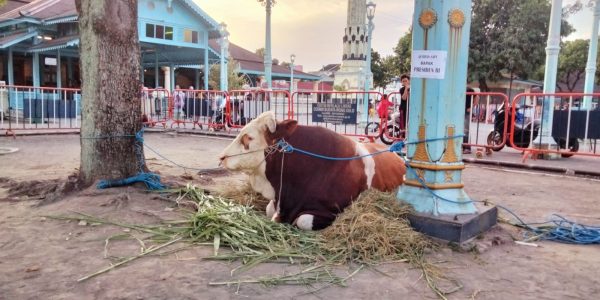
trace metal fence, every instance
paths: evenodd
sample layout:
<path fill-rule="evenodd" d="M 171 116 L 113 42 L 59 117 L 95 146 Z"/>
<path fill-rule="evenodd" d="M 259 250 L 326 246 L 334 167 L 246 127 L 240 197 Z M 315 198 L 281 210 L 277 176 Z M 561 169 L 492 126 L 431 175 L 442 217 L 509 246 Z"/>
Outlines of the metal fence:
<path fill-rule="evenodd" d="M 0 86 L 0 129 L 10 132 L 14 130 L 21 130 L 26 129 L 30 130 L 53 129 L 57 130 L 64 129 L 79 128 L 80 124 L 81 108 L 81 92 L 79 89 L 59 88 L 52 88 L 21 86 Z"/>
<path fill-rule="evenodd" d="M 510 146 L 525 153 L 525 155 L 531 155 L 555 153 L 567 157 L 574 155 L 593 156 L 600 157 L 600 152 L 597 148 L 597 143 L 600 138 L 600 106 L 598 105 L 600 94 L 564 93 L 545 94 L 541 93 L 523 93 L 513 97 L 508 118 L 510 124 L 509 129 L 509 140 Z M 583 107 L 583 98 L 591 99 L 589 107 Z M 544 124 L 548 120 L 553 120 L 551 125 Z M 543 128 L 551 128 L 548 132 Z"/>

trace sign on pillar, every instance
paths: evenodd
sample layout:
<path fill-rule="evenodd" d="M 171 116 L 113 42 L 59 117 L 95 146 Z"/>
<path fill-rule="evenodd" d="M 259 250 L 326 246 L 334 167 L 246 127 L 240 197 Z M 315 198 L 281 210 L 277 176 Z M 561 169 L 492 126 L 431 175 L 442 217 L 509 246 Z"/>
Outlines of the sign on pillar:
<path fill-rule="evenodd" d="M 412 204 L 417 212 L 435 215 L 452 214 L 470 214 L 478 212 L 463 188 L 462 177 L 463 164 L 461 154 L 464 118 L 470 25 L 471 0 L 426 0 L 416 0 L 413 27 L 413 45 L 411 65 L 411 86 L 408 142 L 423 141 L 408 146 L 408 166 L 415 172 L 407 171 L 407 178 L 398 195 L 399 199 Z"/>

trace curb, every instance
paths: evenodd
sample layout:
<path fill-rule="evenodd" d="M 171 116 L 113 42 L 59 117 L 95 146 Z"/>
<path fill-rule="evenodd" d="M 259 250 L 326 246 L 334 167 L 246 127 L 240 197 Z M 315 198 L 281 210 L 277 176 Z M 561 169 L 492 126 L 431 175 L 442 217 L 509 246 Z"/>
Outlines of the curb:
<path fill-rule="evenodd" d="M 583 176 L 598 177 L 600 178 L 600 172 L 589 171 L 572 169 L 559 167 L 546 166 L 518 163 L 503 161 L 495 161 L 485 160 L 470 158 L 463 158 L 463 162 L 468 163 L 487 165 L 506 167 L 521 169 L 526 169 L 539 171 L 569 175 Z"/>

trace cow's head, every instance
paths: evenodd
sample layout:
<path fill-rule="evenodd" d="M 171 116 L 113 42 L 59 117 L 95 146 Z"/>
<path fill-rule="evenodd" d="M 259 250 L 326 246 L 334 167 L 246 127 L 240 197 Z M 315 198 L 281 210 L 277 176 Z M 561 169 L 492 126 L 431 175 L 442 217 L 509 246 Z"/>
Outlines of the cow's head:
<path fill-rule="evenodd" d="M 244 127 L 234 141 L 224 149 L 220 156 L 221 161 L 223 166 L 228 169 L 249 172 L 254 172 L 264 165 L 265 156 L 264 151 L 279 139 L 290 135 L 296 129 L 297 121 L 289 120 L 277 123 L 274 112 L 270 111 L 263 113 Z"/>

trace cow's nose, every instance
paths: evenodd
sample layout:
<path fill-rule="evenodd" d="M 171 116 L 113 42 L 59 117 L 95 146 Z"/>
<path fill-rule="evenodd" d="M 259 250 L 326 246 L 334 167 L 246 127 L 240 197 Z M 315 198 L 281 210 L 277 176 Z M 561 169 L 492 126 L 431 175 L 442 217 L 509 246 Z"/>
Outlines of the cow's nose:
<path fill-rule="evenodd" d="M 220 160 L 219 165 L 219 166 L 223 166 L 224 162 L 225 162 L 226 156 L 222 156 L 218 159 Z"/>

